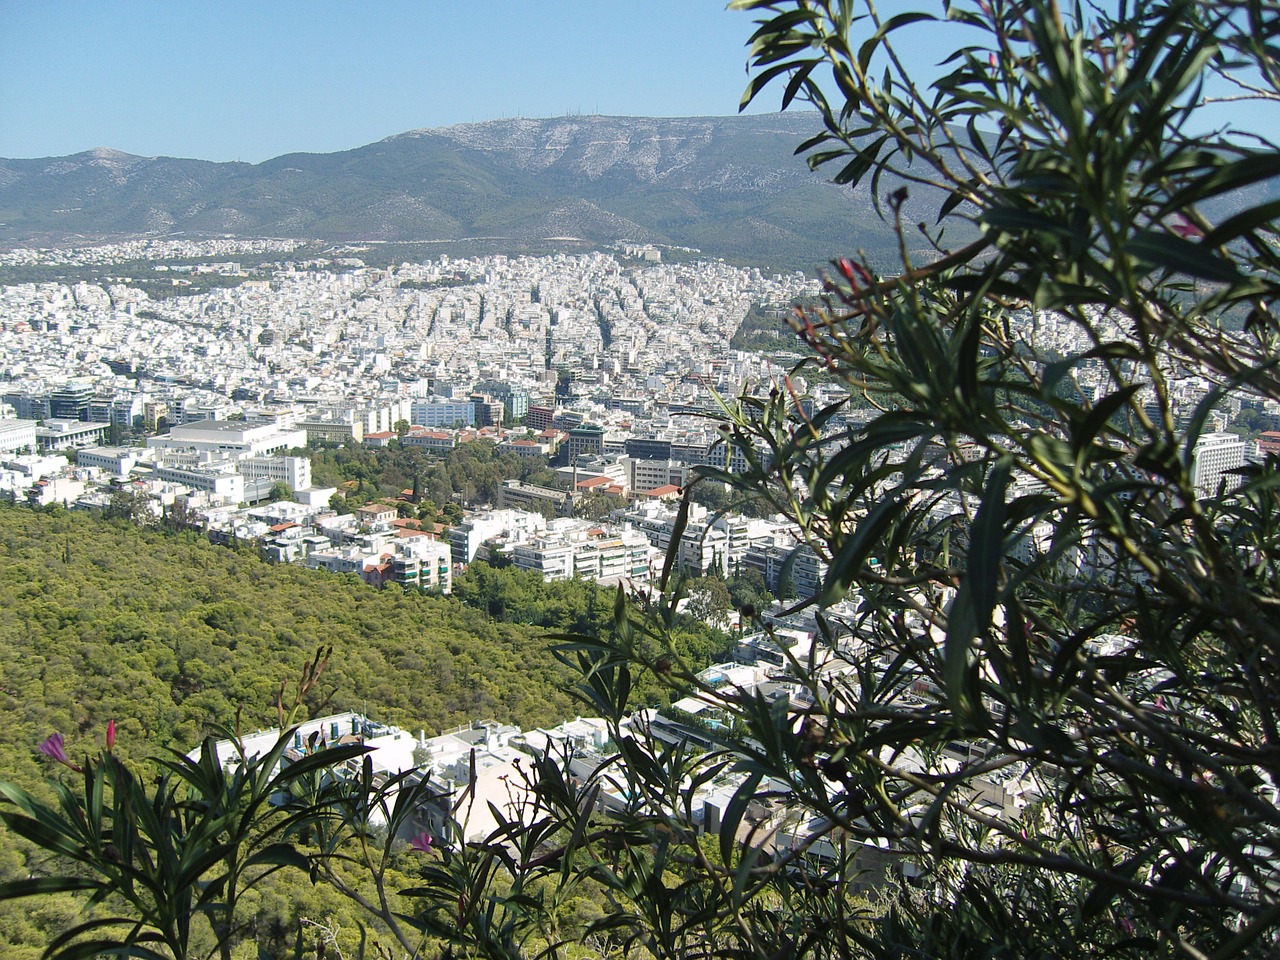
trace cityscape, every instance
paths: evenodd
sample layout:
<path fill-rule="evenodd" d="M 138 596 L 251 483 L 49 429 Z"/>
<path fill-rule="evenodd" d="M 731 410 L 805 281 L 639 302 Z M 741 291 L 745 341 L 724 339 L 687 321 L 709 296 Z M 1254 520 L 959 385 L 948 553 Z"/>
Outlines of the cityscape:
<path fill-rule="evenodd" d="M 672 540 L 677 501 L 700 465 L 743 467 L 742 453 L 727 447 L 717 429 L 718 402 L 775 388 L 801 354 L 785 320 L 794 301 L 820 293 L 820 281 L 797 273 L 780 276 L 704 258 L 668 264 L 657 247 L 637 243 L 588 254 L 431 260 L 370 269 L 350 244 L 331 257 L 295 262 L 296 241 L 140 241 L 61 251 L 17 249 L 3 255 L 8 264 L 109 267 L 150 257 L 177 288 L 203 276 L 232 282 L 203 293 L 155 299 L 122 276 L 111 283 L 25 283 L 0 289 L 4 418 L 0 420 L 0 494 L 13 502 L 104 510 L 123 488 L 145 501 L 141 514 L 154 521 L 176 504 L 189 523 L 223 539 L 260 542 L 267 558 L 449 592 L 453 567 L 496 557 L 551 578 L 648 585 Z M 473 441 L 557 468 L 557 484 L 544 487 L 509 477 L 492 503 L 463 503 L 462 520 L 438 540 L 392 500 L 341 514 L 330 508 L 337 487 L 313 486 L 307 447 L 321 444 L 399 445 L 435 457 Z M 803 557 L 789 590 L 812 597 L 827 571 L 794 524 L 700 510 L 680 545 L 679 568 L 696 576 L 756 569 L 776 595 L 788 556 Z M 1194 483 L 1208 497 L 1232 471 L 1280 450 L 1280 403 L 1245 405 L 1234 396 L 1217 409 L 1195 448 Z M 1087 349 L 1084 332 L 1061 316 L 1024 311 L 1017 319 L 1028 342 L 1041 352 L 1066 356 Z M 1213 380 L 1187 369 L 1170 383 L 1173 415 L 1185 424 L 1214 387 Z M 729 344 L 750 312 L 772 319 L 772 349 L 736 350 Z M 1095 402 L 1106 382 L 1099 365 L 1077 367 L 1069 389 Z M 843 387 L 796 375 L 811 410 L 836 401 Z M 272 256 L 249 270 L 230 257 Z M 855 427 L 866 415 L 854 410 L 840 420 Z M 589 497 L 594 516 L 574 517 Z M 1227 427 L 1254 426 L 1252 439 Z M 271 498 L 278 483 L 288 496 Z"/>

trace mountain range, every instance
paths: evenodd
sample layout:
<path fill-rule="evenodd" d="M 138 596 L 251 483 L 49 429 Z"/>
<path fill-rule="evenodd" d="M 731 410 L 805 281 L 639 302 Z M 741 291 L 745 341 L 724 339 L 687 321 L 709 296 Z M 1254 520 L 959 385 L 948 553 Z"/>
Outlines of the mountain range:
<path fill-rule="evenodd" d="M 503 120 L 411 131 L 351 150 L 326 154 L 289 154 L 256 164 L 136 156 L 104 148 L 56 159 L 0 159 L 0 244 L 46 245 L 172 234 L 361 241 L 442 241 L 482 237 L 518 241 L 571 237 L 599 244 L 629 240 L 697 248 L 705 254 L 780 267 L 806 268 L 858 250 L 890 255 L 893 233 L 874 213 L 866 186 L 854 191 L 828 182 L 832 171 L 812 172 L 794 148 L 821 127 L 813 112 L 725 117 L 656 119 L 591 116 Z M 911 219 L 931 219 L 937 205 L 920 202 Z"/>

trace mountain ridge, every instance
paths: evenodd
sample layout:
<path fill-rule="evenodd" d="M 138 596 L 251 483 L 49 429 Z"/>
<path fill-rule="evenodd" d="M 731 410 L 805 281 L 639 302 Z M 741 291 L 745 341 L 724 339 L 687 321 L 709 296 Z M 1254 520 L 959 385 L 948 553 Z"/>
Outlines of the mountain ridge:
<path fill-rule="evenodd" d="M 520 241 L 572 235 L 597 244 L 629 240 L 695 247 L 709 255 L 805 268 L 859 248 L 892 248 L 891 231 L 872 214 L 868 191 L 837 187 L 793 154 L 797 145 L 820 128 L 816 113 L 781 113 L 731 117 L 647 118 L 577 116 L 543 119 L 516 118 L 406 131 L 363 146 L 331 153 L 289 153 L 254 164 L 133 155 L 104 146 L 65 157 L 0 160 L 0 244 L 35 245 L 169 234 L 291 237 L 324 240 L 454 240 L 497 235 Z"/>

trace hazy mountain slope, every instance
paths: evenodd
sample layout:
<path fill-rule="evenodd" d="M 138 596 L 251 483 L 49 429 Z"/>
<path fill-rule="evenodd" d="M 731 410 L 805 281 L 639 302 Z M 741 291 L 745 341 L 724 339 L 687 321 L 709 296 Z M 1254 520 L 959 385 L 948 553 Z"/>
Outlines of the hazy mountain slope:
<path fill-rule="evenodd" d="M 290 154 L 257 164 L 138 157 L 102 149 L 67 157 L 38 160 L 0 160 L 0 243 L 47 243 L 72 239 L 175 232 L 331 239 L 427 240 L 498 236 L 525 239 L 568 235 L 598 242 L 631 239 L 694 246 L 714 255 L 807 266 L 861 246 L 876 251 L 888 245 L 889 230 L 869 212 L 868 196 L 829 184 L 792 154 L 796 145 L 817 128 L 814 115 L 785 115 L 668 119 L 581 117 L 540 120 L 515 119 L 410 132 L 352 150 L 330 154 Z"/>

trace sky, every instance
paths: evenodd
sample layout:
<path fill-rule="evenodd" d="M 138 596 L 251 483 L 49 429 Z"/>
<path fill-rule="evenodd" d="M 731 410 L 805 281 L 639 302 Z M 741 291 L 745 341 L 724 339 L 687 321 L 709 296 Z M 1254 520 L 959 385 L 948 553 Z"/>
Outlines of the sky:
<path fill-rule="evenodd" d="M 59 157 L 102 146 L 140 155 L 257 162 L 289 152 L 327 152 L 354 148 L 407 130 L 510 117 L 551 117 L 572 114 L 683 116 L 735 114 L 745 83 L 746 42 L 753 29 L 753 14 L 726 11 L 723 0 L 205 0 L 0 0 L 0 157 Z"/>
<path fill-rule="evenodd" d="M 727 11 L 723 0 L 39 0 L 0 0 L 0 158 L 60 157 L 103 146 L 139 155 L 258 162 L 290 152 L 329 152 L 355 148 L 409 130 L 521 116 L 538 118 L 580 114 L 663 117 L 735 114 L 746 82 L 747 45 L 757 13 Z M 1225 121 L 1274 136 L 1277 105 L 1216 107 L 1205 128 Z M 922 34 L 899 45 L 915 78 L 936 75 L 944 50 Z M 781 88 L 775 84 L 751 110 L 777 109 Z"/>

